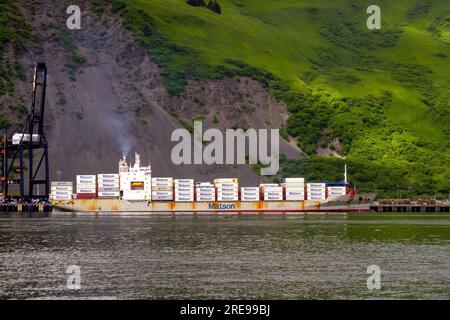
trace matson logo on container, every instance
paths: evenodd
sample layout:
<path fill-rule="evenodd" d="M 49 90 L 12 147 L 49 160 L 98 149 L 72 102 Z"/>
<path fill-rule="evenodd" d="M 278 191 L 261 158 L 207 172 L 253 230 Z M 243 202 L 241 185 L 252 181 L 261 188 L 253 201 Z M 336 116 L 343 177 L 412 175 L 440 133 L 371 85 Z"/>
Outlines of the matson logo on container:
<path fill-rule="evenodd" d="M 245 131 L 241 129 L 226 129 L 225 138 L 225 149 L 224 146 L 224 137 L 222 132 L 218 129 L 213 128 L 206 130 L 203 134 L 202 125 L 202 121 L 194 121 L 194 132 L 193 137 L 187 129 L 180 128 L 173 131 L 171 137 L 171 142 L 178 142 L 173 148 L 171 154 L 171 159 L 173 163 L 177 165 L 186 164 L 199 164 L 216 165 L 227 164 L 231 165 L 240 164 L 247 164 L 246 157 L 248 149 L 248 164 L 255 165 L 259 163 L 268 167 L 261 168 L 260 175 L 276 175 L 279 169 L 279 129 L 270 129 L 270 154 L 268 154 L 268 136 L 269 130 L 265 129 L 249 129 Z M 209 142 L 203 150 L 203 142 Z M 246 142 L 248 139 L 248 146 Z"/>

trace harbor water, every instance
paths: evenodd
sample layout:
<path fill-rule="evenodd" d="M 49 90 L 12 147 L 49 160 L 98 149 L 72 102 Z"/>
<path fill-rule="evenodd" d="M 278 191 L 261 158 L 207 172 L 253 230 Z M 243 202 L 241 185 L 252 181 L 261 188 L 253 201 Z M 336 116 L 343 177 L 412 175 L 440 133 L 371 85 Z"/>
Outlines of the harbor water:
<path fill-rule="evenodd" d="M 0 299 L 296 299 L 450 299 L 450 215 L 433 213 L 423 214 L 385 214 L 235 215 L 160 215 L 53 213 L 47 216 L 39 214 L 30 217 L 16 213 L 0 213 Z M 371 264 L 381 269 L 381 289 L 368 289 L 367 280 L 371 275 L 366 271 Z M 67 273 L 68 266 L 79 266 L 80 290 L 68 287 L 67 282 L 72 273 Z"/>

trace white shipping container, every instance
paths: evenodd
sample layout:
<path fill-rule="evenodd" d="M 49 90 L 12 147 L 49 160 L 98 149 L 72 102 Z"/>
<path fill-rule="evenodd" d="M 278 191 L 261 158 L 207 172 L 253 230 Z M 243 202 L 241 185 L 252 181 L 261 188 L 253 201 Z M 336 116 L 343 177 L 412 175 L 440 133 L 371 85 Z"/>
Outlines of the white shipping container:
<path fill-rule="evenodd" d="M 280 187 L 278 188 L 268 188 L 263 190 L 264 193 L 278 193 L 282 194 L 283 193 L 283 189 Z"/>
<path fill-rule="evenodd" d="M 237 183 L 240 181 L 236 178 L 220 178 L 218 179 L 214 179 L 214 184 L 223 183 Z"/>
<path fill-rule="evenodd" d="M 152 194 L 151 200 L 154 201 L 173 201 L 173 197 L 163 196 L 153 196 Z"/>
<path fill-rule="evenodd" d="M 307 194 L 306 197 L 308 199 L 326 199 L 326 195 L 313 195 Z"/>
<path fill-rule="evenodd" d="M 73 187 L 71 186 L 59 186 L 55 187 L 50 187 L 51 191 L 73 191 Z"/>
<path fill-rule="evenodd" d="M 305 185 L 304 183 L 285 183 L 284 186 L 287 187 L 303 187 L 304 189 Z"/>
<path fill-rule="evenodd" d="M 57 196 L 70 196 L 74 193 L 72 192 L 65 192 L 55 191 L 57 192 L 53 192 L 50 194 Z"/>
<path fill-rule="evenodd" d="M 288 186 L 284 189 L 287 191 L 298 191 L 305 192 L 305 188 L 303 187 L 294 187 Z"/>
<path fill-rule="evenodd" d="M 153 191 L 173 191 L 173 187 L 158 187 L 152 186 L 151 189 Z"/>
<path fill-rule="evenodd" d="M 212 183 L 208 182 L 199 182 L 195 183 L 195 186 L 198 187 L 214 187 L 214 185 Z"/>
<path fill-rule="evenodd" d="M 282 201 L 283 197 L 283 194 L 268 193 L 264 193 L 263 198 L 264 196 L 264 199 L 272 197 L 281 198 Z"/>
<path fill-rule="evenodd" d="M 99 192 L 98 195 L 99 198 L 105 198 L 103 197 L 112 198 L 118 198 L 120 196 L 120 192 Z"/>
<path fill-rule="evenodd" d="M 285 182 L 288 184 L 289 183 L 303 183 L 304 185 L 305 179 L 306 178 L 285 178 Z"/>
<path fill-rule="evenodd" d="M 165 196 L 173 196 L 173 192 L 171 191 L 166 191 L 152 190 L 152 196 L 155 195 L 160 196 L 158 195 Z"/>
<path fill-rule="evenodd" d="M 304 191 L 298 191 L 286 190 L 286 195 L 291 195 L 293 196 L 298 195 L 296 196 L 300 195 L 304 196 L 305 195 Z"/>
<path fill-rule="evenodd" d="M 77 188 L 80 188 L 93 189 L 97 188 L 97 185 L 94 183 L 77 183 Z"/>
<path fill-rule="evenodd" d="M 196 192 L 208 194 L 215 194 L 215 191 L 217 190 L 213 189 L 196 189 Z"/>
<path fill-rule="evenodd" d="M 120 192 L 120 189 L 118 188 L 98 188 L 98 192 Z"/>
<path fill-rule="evenodd" d="M 259 197 L 259 192 L 241 192 L 241 197 L 247 196 L 250 197 Z"/>
<path fill-rule="evenodd" d="M 340 191 L 328 191 L 328 195 L 345 195 L 346 193 L 346 191 L 344 190 Z"/>
<path fill-rule="evenodd" d="M 259 195 L 255 196 L 241 196 L 241 201 L 246 202 L 255 202 L 260 201 Z"/>
<path fill-rule="evenodd" d="M 196 194 L 196 199 L 203 199 L 201 198 L 210 199 L 216 199 L 216 195 L 214 194 Z"/>
<path fill-rule="evenodd" d="M 169 177 L 152 177 L 151 179 L 152 183 L 157 182 L 162 182 L 173 183 L 173 178 Z"/>
<path fill-rule="evenodd" d="M 155 181 L 157 182 L 152 182 L 151 186 L 154 187 L 171 187 L 171 188 L 173 187 L 173 183 L 169 182 L 159 181 Z"/>
<path fill-rule="evenodd" d="M 335 192 L 344 192 L 345 194 L 346 190 L 346 187 L 327 187 L 328 192 L 334 191 Z"/>
<path fill-rule="evenodd" d="M 307 188 L 325 188 L 326 186 L 326 184 L 324 183 L 307 183 Z"/>
<path fill-rule="evenodd" d="M 216 192 L 216 190 L 211 188 L 207 188 L 209 189 L 196 189 L 195 192 L 199 192 L 203 194 L 203 193 L 206 194 L 215 194 Z"/>
<path fill-rule="evenodd" d="M 194 197 L 194 193 L 175 193 L 175 197 Z"/>
<path fill-rule="evenodd" d="M 174 184 L 175 188 L 192 188 L 192 189 L 194 188 L 194 184 L 184 183 L 176 183 Z"/>
<path fill-rule="evenodd" d="M 94 180 L 94 181 L 96 180 L 96 176 L 94 175 L 78 175 L 76 176 L 77 182 L 80 180 Z"/>
<path fill-rule="evenodd" d="M 201 202 L 212 202 L 216 201 L 215 198 L 215 196 L 197 196 L 196 199 L 196 201 Z"/>
<path fill-rule="evenodd" d="M 102 183 L 97 185 L 99 186 L 97 187 L 102 188 L 119 188 L 119 183 Z"/>
<path fill-rule="evenodd" d="M 79 194 L 86 193 L 96 193 L 96 189 L 94 188 L 95 189 L 89 188 L 77 188 L 76 193 L 81 193 Z"/>
<path fill-rule="evenodd" d="M 324 194 L 327 192 L 324 190 L 319 190 L 315 191 L 307 190 L 307 194 L 315 194 L 319 195 Z"/>
<path fill-rule="evenodd" d="M 346 195 L 346 192 L 344 191 L 330 191 L 326 194 L 331 195 Z"/>
<path fill-rule="evenodd" d="M 175 187 L 174 191 L 175 189 L 175 191 L 188 192 L 192 192 L 194 191 L 194 187 L 193 186 L 191 187 Z"/>
<path fill-rule="evenodd" d="M 219 183 L 215 184 L 215 187 L 218 188 L 238 188 L 239 186 L 239 184 L 237 183 Z"/>
<path fill-rule="evenodd" d="M 309 188 L 308 187 L 307 192 L 321 192 L 325 193 L 326 191 L 326 189 L 318 188 Z"/>
<path fill-rule="evenodd" d="M 176 179 L 174 180 L 175 184 L 179 183 L 178 184 L 182 183 L 180 184 L 192 184 L 193 186 L 194 182 L 194 179 Z"/>
<path fill-rule="evenodd" d="M 80 185 L 87 186 L 96 185 L 96 181 L 94 180 L 79 180 L 81 181 L 77 181 L 77 186 Z"/>
<path fill-rule="evenodd" d="M 177 196 L 179 197 L 175 197 L 175 202 L 194 202 L 194 196 Z"/>
<path fill-rule="evenodd" d="M 120 179 L 119 178 L 115 179 L 117 178 L 98 178 L 97 181 L 98 184 L 103 183 L 119 183 L 120 181 Z"/>
<path fill-rule="evenodd" d="M 305 200 L 305 196 L 303 195 L 286 195 L 286 201 L 303 201 Z"/>
<path fill-rule="evenodd" d="M 252 192 L 252 191 L 255 192 L 259 192 L 260 188 L 258 187 L 241 187 L 241 191 Z"/>
<path fill-rule="evenodd" d="M 217 197 L 222 196 L 229 196 L 238 197 L 238 191 L 232 191 L 230 192 L 226 191 L 218 191 L 217 195 L 219 196 Z"/>
<path fill-rule="evenodd" d="M 239 188 L 237 187 L 229 188 L 223 187 L 225 188 L 217 188 L 217 192 L 238 192 L 239 190 Z"/>
<path fill-rule="evenodd" d="M 52 195 L 52 198 L 56 200 L 70 200 L 72 199 L 72 195 Z"/>
<path fill-rule="evenodd" d="M 328 186 L 327 188 L 331 190 L 340 190 L 344 189 L 345 191 L 346 187 L 347 186 Z"/>
<path fill-rule="evenodd" d="M 71 181 L 52 181 L 51 184 L 52 187 L 62 186 L 66 187 L 71 186 L 73 186 L 73 182 Z"/>
<path fill-rule="evenodd" d="M 276 187 L 280 187 L 280 185 L 278 184 L 260 184 L 260 188 Z"/>
<path fill-rule="evenodd" d="M 277 196 L 271 195 L 264 195 L 264 201 L 281 201 L 283 200 L 283 196 L 281 195 Z"/>
<path fill-rule="evenodd" d="M 225 196 L 218 196 L 217 199 L 217 201 L 231 201 L 235 202 L 238 201 L 238 197 L 236 196 L 237 197 Z"/>
<path fill-rule="evenodd" d="M 99 179 L 117 179 L 118 181 L 119 177 L 119 174 L 98 174 L 97 177 Z"/>

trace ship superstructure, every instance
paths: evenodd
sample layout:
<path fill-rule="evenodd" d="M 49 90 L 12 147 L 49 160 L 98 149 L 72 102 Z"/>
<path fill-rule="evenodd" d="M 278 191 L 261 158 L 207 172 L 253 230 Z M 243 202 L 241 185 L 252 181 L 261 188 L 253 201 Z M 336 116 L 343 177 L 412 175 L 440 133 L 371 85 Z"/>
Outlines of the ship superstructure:
<path fill-rule="evenodd" d="M 125 155 L 119 162 L 120 195 L 122 199 L 126 200 L 145 201 L 151 201 L 151 197 L 152 187 L 151 182 L 152 176 L 151 165 L 140 167 L 140 156 L 136 152 L 135 157 L 135 161 L 133 166 L 128 166 Z"/>

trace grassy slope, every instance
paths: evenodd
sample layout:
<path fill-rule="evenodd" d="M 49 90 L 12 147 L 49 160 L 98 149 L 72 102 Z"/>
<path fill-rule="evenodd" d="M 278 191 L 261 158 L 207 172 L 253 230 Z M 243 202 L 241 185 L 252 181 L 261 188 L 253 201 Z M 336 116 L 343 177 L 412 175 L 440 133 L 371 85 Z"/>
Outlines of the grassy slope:
<path fill-rule="evenodd" d="M 351 166 L 352 179 L 363 189 L 371 189 L 392 197 L 397 186 L 405 188 L 408 195 L 434 194 L 434 190 L 444 190 L 450 187 L 450 107 L 449 103 L 450 65 L 450 3 L 438 0 L 381 0 L 376 3 L 382 8 L 382 33 L 369 31 L 365 26 L 368 1 L 350 0 L 327 1 L 285 0 L 221 0 L 222 14 L 218 15 L 206 9 L 186 5 L 185 0 L 126 0 L 127 10 L 139 9 L 151 16 L 153 26 L 147 29 L 148 21 L 129 14 L 127 24 L 143 42 L 162 68 L 167 87 L 178 93 L 188 77 L 220 77 L 227 74 L 212 69 L 207 66 L 227 65 L 226 59 L 232 59 L 271 73 L 280 81 L 268 87 L 276 96 L 287 103 L 292 115 L 288 129 L 290 134 L 299 137 L 301 147 L 313 155 L 318 141 L 328 143 L 337 136 L 343 144 L 342 152 Z M 331 180 L 339 179 L 343 161 L 336 159 L 311 158 L 306 160 L 284 162 L 282 174 L 304 175 L 310 179 Z M 246 69 L 233 72 L 260 76 L 259 71 Z M 280 91 L 279 82 L 285 88 Z"/>
<path fill-rule="evenodd" d="M 354 176 L 363 188 L 392 189 L 393 184 L 415 189 L 420 194 L 425 194 L 429 189 L 442 190 L 449 187 L 450 175 L 450 150 L 449 117 L 443 115 L 450 110 L 448 99 L 450 79 L 450 49 L 449 32 L 450 2 L 443 0 L 405 0 L 395 1 L 381 0 L 376 3 L 382 8 L 383 35 L 364 28 L 367 17 L 365 10 L 370 2 L 345 0 L 331 1 L 319 0 L 311 1 L 289 0 L 276 1 L 260 0 L 221 0 L 222 14 L 218 15 L 204 8 L 190 7 L 182 0 L 127 0 L 127 7 L 145 10 L 155 21 L 157 29 L 171 42 L 194 50 L 200 59 L 211 65 L 223 64 L 228 57 L 268 71 L 290 87 L 290 92 L 299 92 L 309 95 L 319 95 L 318 103 L 311 104 L 312 111 L 323 102 L 323 115 L 304 113 L 305 100 L 292 100 L 290 110 L 299 115 L 297 122 L 292 121 L 290 133 L 306 140 L 309 133 L 300 130 L 308 116 L 321 120 L 310 131 L 316 131 L 302 147 L 313 151 L 321 130 L 327 128 L 347 144 L 344 152 L 349 160 L 354 162 Z M 334 160 L 313 159 L 308 162 L 326 162 L 322 167 L 303 162 L 303 167 L 309 167 L 313 173 L 296 170 L 302 163 L 288 164 L 286 173 L 311 175 L 318 179 L 335 178 L 329 169 L 342 163 Z M 379 99 L 386 93 L 391 93 L 388 103 L 382 104 L 378 100 L 370 103 L 370 94 Z M 341 101 L 342 96 L 362 99 L 352 107 Z M 371 171 L 377 171 L 376 182 L 364 181 Z M 384 120 L 370 124 L 370 116 L 378 116 Z M 369 103 L 377 105 L 372 113 L 367 112 Z M 353 29 L 346 28 L 346 22 L 354 22 Z M 334 102 L 346 107 L 330 108 Z M 393 41 L 387 46 L 385 39 L 389 36 Z M 367 168 L 367 160 L 374 165 Z M 401 32 L 395 39 L 396 30 Z"/>

